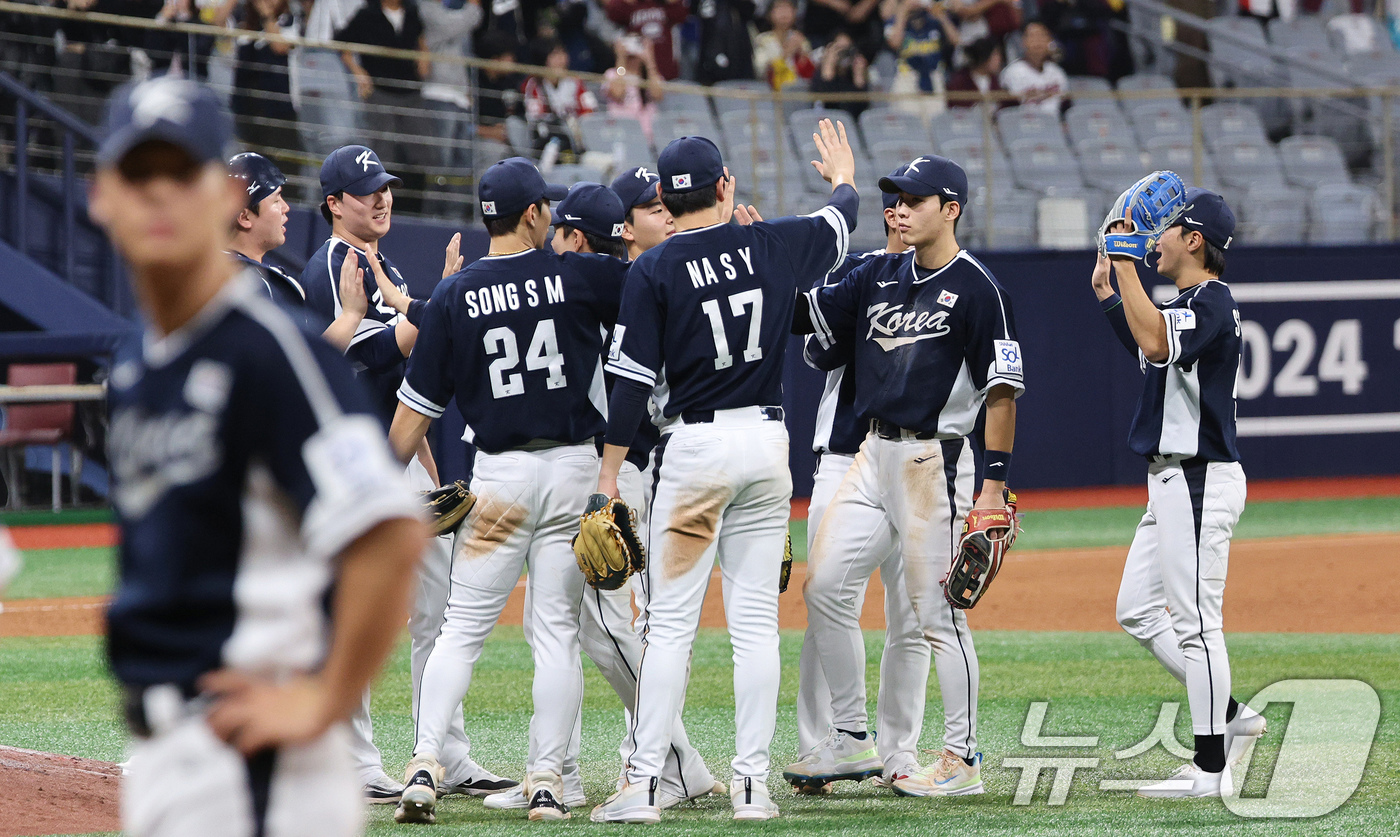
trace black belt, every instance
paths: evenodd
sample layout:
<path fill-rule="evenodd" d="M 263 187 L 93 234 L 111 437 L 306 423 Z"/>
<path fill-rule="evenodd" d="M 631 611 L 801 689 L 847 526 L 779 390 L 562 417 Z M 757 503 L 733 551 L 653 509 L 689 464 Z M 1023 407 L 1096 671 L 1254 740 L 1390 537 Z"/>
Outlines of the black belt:
<path fill-rule="evenodd" d="M 930 431 L 917 431 L 907 430 L 893 423 L 878 419 L 872 419 L 870 425 L 871 431 L 880 438 L 890 440 L 898 440 L 908 438 L 923 440 L 928 440 L 936 438 L 936 432 Z"/>
<path fill-rule="evenodd" d="M 1183 459 L 1176 455 L 1162 455 L 1149 455 L 1146 457 L 1150 463 L 1155 464 L 1171 463 L 1178 464 L 1184 467 L 1197 467 L 1210 463 L 1205 457 L 1197 456 Z"/>
<path fill-rule="evenodd" d="M 688 410 L 682 412 L 681 417 L 686 424 L 710 423 L 714 422 L 715 410 Z M 760 419 L 770 421 L 782 421 L 784 417 L 784 411 L 782 407 L 773 406 L 759 407 Z"/>
<path fill-rule="evenodd" d="M 122 689 L 124 717 L 130 731 L 140 737 L 147 738 L 151 736 L 153 731 L 147 715 L 144 697 L 147 690 L 152 687 L 127 684 L 123 684 Z M 195 699 L 200 694 L 197 689 L 189 685 L 177 685 L 181 698 L 187 701 Z"/>

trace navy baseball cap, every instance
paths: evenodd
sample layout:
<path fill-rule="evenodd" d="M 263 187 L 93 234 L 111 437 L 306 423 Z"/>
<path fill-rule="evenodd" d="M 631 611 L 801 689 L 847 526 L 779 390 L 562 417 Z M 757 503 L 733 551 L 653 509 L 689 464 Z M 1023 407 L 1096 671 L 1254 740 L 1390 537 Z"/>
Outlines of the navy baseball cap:
<path fill-rule="evenodd" d="M 625 210 L 650 203 L 659 198 L 658 187 L 660 176 L 645 167 L 636 167 L 623 173 L 613 180 L 610 187 L 622 202 Z"/>
<path fill-rule="evenodd" d="M 493 164 L 481 177 L 477 187 L 483 216 L 490 218 L 509 216 L 521 212 L 542 198 L 555 202 L 561 200 L 569 193 L 567 187 L 547 183 L 533 163 L 524 157 L 511 157 Z"/>
<path fill-rule="evenodd" d="M 694 191 L 717 183 L 724 175 L 724 168 L 720 150 L 712 141 L 704 137 L 686 136 L 677 139 L 668 144 L 658 159 L 658 168 L 662 190 L 668 193 L 682 193 Z"/>
<path fill-rule="evenodd" d="M 882 188 L 882 209 L 891 209 L 899 202 L 899 191 L 884 191 Z M 899 177 L 905 174 L 907 170 L 907 165 L 903 165 L 898 167 L 889 174 L 887 178 L 892 178 Z"/>
<path fill-rule="evenodd" d="M 374 151 L 363 145 L 349 145 L 337 149 L 326 157 L 320 171 L 320 181 L 323 198 L 341 191 L 357 196 L 373 195 L 387 184 L 401 184 L 400 178 L 389 174 Z"/>
<path fill-rule="evenodd" d="M 621 240 L 623 231 L 626 211 L 621 200 L 610 188 L 596 183 L 582 182 L 574 185 L 555 208 L 554 219 L 555 224 L 563 224 L 603 238 Z"/>
<path fill-rule="evenodd" d="M 285 175 L 272 161 L 257 153 L 247 152 L 232 157 L 228 162 L 231 176 L 244 182 L 247 198 L 247 206 L 251 209 L 273 194 L 286 183 L 287 179 Z"/>
<path fill-rule="evenodd" d="M 164 141 L 181 148 L 202 164 L 227 158 L 234 136 L 232 117 L 217 94 L 209 87 L 194 81 L 164 76 L 118 88 L 109 100 L 104 138 L 98 148 L 97 159 L 100 166 L 114 166 L 132 149 L 148 140 Z"/>
<path fill-rule="evenodd" d="M 1185 194 L 1185 203 L 1171 225 L 1184 227 L 1201 233 L 1206 240 L 1222 250 L 1227 249 L 1232 240 L 1236 222 L 1234 214 L 1221 195 L 1199 187 L 1189 187 Z"/>
<path fill-rule="evenodd" d="M 903 192 L 911 195 L 926 196 L 939 195 L 965 206 L 968 192 L 968 182 L 966 174 L 962 167 L 948 158 L 935 155 L 917 157 L 905 167 L 904 173 L 881 178 L 878 185 L 882 192 L 891 193 Z"/>

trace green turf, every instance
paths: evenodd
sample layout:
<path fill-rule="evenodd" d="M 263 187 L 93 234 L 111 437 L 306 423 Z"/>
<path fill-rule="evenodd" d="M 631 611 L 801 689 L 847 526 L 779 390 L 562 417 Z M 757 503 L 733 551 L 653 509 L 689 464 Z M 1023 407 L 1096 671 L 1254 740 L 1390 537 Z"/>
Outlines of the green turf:
<path fill-rule="evenodd" d="M 1341 809 L 1315 821 L 1240 820 L 1217 801 L 1151 801 L 1097 789 L 1101 778 L 1151 778 L 1173 770 L 1178 761 L 1159 749 L 1131 761 L 1115 762 L 1113 752 L 1137 743 L 1150 730 L 1162 700 L 1184 701 L 1182 690 L 1138 646 L 1122 634 L 986 632 L 976 635 L 981 664 L 980 749 L 987 754 L 984 796 L 939 801 L 896 798 L 872 786 L 843 784 L 836 796 L 824 799 L 794 798 L 775 779 L 771 784 L 784 816 L 755 828 L 765 833 L 841 835 L 1010 834 L 1018 835 L 1223 833 L 1260 834 L 1387 834 L 1400 828 L 1400 728 L 1394 713 L 1400 693 L 1400 637 L 1381 635 L 1230 635 L 1235 695 L 1249 696 L 1271 682 L 1287 678 L 1339 677 L 1364 679 L 1379 691 L 1384 711 L 1361 788 Z M 100 645 L 94 638 L 11 639 L 0 645 L 0 743 L 110 760 L 121 758 L 122 747 L 112 691 L 101 668 Z M 498 772 L 518 776 L 524 758 L 530 702 L 530 657 L 518 628 L 500 628 L 487 645 L 466 703 L 474 756 Z M 721 779 L 733 750 L 732 677 L 727 636 L 705 629 L 698 639 L 685 711 L 691 738 Z M 1001 767 L 1003 758 L 1044 754 L 1020 743 L 1027 706 L 1040 699 L 1051 702 L 1043 735 L 1097 735 L 1098 747 L 1054 752 L 1101 758 L 1100 769 L 1078 772 L 1065 805 L 1047 806 L 1050 779 L 1043 777 L 1029 807 L 1011 805 L 1020 771 Z M 618 702 L 587 664 L 582 763 L 590 802 L 602 800 L 616 775 L 622 722 Z M 406 655 L 401 647 L 375 693 L 376 736 L 391 771 L 401 769 L 412 745 Z M 506 835 L 532 828 L 519 812 L 487 812 L 478 801 L 453 798 L 443 803 L 434 835 Z M 795 756 L 794 702 L 799 633 L 783 633 L 783 683 L 773 755 L 778 768 Z M 730 828 L 725 800 L 717 799 L 671 813 L 654 834 L 707 834 Z M 1246 792 L 1261 791 L 1290 715 L 1288 705 L 1272 705 L 1265 713 L 1274 729 L 1261 743 Z M 931 681 L 923 747 L 937 747 L 941 729 L 936 678 Z M 383 806 L 371 812 L 371 835 L 405 834 Z M 880 633 L 866 632 L 872 697 Z M 563 828 L 609 834 L 608 828 L 587 824 L 582 812 Z M 1179 741 L 1191 741 L 1183 705 L 1176 730 Z"/>
<path fill-rule="evenodd" d="M 102 595 L 110 591 L 115 581 L 115 551 L 107 547 L 92 548 L 33 550 L 24 552 L 25 567 L 6 592 L 9 598 L 41 598 Z"/>
<path fill-rule="evenodd" d="M 69 525 L 113 522 L 114 514 L 110 508 L 94 508 L 72 509 L 65 508 L 57 512 L 43 510 L 0 512 L 0 524 L 11 526 L 56 525 Z"/>

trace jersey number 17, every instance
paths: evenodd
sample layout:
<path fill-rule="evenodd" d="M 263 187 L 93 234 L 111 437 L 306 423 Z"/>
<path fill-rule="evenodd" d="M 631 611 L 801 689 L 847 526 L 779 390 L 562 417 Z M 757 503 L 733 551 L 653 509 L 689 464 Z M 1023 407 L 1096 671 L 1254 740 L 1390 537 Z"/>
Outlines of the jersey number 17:
<path fill-rule="evenodd" d="M 763 302 L 761 289 L 752 289 L 731 295 L 727 299 L 732 315 L 737 318 L 742 317 L 746 306 L 752 307 L 747 337 L 747 345 L 743 351 L 743 360 L 748 363 L 763 358 L 763 351 L 759 344 L 761 331 Z M 733 366 L 734 359 L 729 346 L 722 315 L 720 300 L 711 299 L 703 302 L 700 307 L 709 320 L 717 354 L 714 364 L 716 371 Z"/>

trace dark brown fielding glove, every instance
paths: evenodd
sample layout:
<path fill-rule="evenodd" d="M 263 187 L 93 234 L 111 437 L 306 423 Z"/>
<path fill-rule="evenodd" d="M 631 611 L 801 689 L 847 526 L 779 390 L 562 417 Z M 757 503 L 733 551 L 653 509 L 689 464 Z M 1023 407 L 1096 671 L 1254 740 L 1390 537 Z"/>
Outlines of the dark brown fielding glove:
<path fill-rule="evenodd" d="M 621 588 L 632 574 L 645 569 L 645 553 L 636 531 L 636 516 L 622 499 L 612 499 L 603 494 L 592 494 L 580 521 L 580 530 L 571 543 L 580 569 L 591 586 L 601 590 L 615 590 Z"/>
<path fill-rule="evenodd" d="M 476 503 L 476 497 L 469 489 L 465 482 L 459 480 L 434 490 L 420 493 L 424 513 L 429 523 L 432 535 L 436 536 L 454 531 Z"/>
<path fill-rule="evenodd" d="M 1015 495 L 1008 492 L 1006 509 L 972 509 L 966 519 L 958 551 L 949 572 L 942 583 L 946 600 L 957 609 L 971 609 L 983 597 L 998 573 L 1006 553 L 1011 547 L 1018 532 Z"/>
<path fill-rule="evenodd" d="M 790 583 L 793 561 L 793 554 L 791 534 L 787 533 L 784 551 L 784 556 L 781 567 L 779 583 L 779 590 L 780 594 L 786 592 Z"/>

